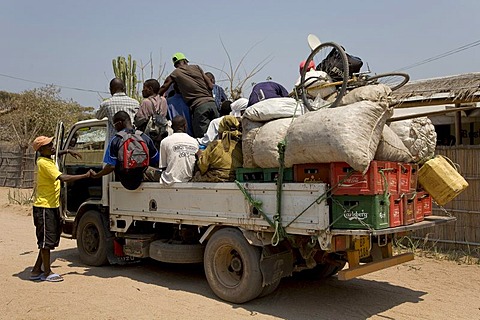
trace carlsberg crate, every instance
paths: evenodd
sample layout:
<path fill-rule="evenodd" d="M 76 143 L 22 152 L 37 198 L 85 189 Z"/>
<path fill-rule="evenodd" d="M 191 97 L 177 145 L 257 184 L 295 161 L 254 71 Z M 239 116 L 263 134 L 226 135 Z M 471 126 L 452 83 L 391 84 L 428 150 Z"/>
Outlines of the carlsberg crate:
<path fill-rule="evenodd" d="M 332 204 L 331 209 L 332 213 L 331 218 L 333 223 L 332 228 L 341 229 L 384 229 L 389 227 L 389 199 L 384 195 L 364 195 L 354 196 L 348 195 L 346 196 L 332 196 Z"/>

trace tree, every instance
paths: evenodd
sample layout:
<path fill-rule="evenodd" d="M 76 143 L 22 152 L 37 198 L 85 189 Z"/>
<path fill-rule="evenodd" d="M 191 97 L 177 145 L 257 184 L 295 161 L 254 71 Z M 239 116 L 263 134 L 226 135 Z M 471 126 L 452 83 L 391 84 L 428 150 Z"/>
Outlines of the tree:
<path fill-rule="evenodd" d="M 27 91 L 20 94 L 11 94 L 1 101 L 9 107 L 1 109 L 9 111 L 0 115 L 0 137 L 2 141 L 9 141 L 19 146 L 22 150 L 26 151 L 28 147 L 36 136 L 41 135 L 50 136 L 54 135 L 57 122 L 62 120 L 67 128 L 77 121 L 87 119 L 92 117 L 93 108 L 82 106 L 72 100 L 68 101 L 62 100 L 59 95 L 61 90 L 52 85 Z"/>
<path fill-rule="evenodd" d="M 248 72 L 244 67 L 244 63 L 247 57 L 251 52 L 260 42 L 258 42 L 248 49 L 236 65 L 235 66 L 233 62 L 229 52 L 226 47 L 222 39 L 220 37 L 220 41 L 227 57 L 228 61 L 228 70 L 221 69 L 216 67 L 207 65 L 207 66 L 216 70 L 220 72 L 226 76 L 229 86 L 226 88 L 229 92 L 231 100 L 235 100 L 242 97 L 244 85 L 266 66 L 273 58 L 272 56 L 268 56 L 259 62 Z"/>

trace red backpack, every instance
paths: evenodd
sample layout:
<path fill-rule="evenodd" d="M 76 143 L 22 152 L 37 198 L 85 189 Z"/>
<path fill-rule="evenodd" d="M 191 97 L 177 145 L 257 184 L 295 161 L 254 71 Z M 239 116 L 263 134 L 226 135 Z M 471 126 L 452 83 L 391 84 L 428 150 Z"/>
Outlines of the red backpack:
<path fill-rule="evenodd" d="M 121 141 L 120 148 L 118 154 L 118 161 L 120 161 L 122 168 L 126 171 L 136 168 L 144 168 L 148 167 L 149 163 L 149 152 L 148 147 L 145 141 L 141 136 L 142 132 L 137 130 L 135 133 L 130 133 L 125 131 L 121 131 L 116 133 L 117 136 L 121 137 Z"/>

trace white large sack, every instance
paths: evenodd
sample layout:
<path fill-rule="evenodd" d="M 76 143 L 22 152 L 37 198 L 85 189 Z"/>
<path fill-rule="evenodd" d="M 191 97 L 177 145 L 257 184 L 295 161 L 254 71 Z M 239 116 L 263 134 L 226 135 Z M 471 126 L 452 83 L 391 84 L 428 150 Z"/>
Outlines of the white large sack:
<path fill-rule="evenodd" d="M 383 130 L 381 139 L 378 146 L 374 159 L 377 160 L 399 162 L 412 162 L 414 161 L 413 157 L 402 141 L 398 136 L 389 126 L 385 125 Z"/>
<path fill-rule="evenodd" d="M 393 122 L 390 124 L 390 128 L 397 134 L 411 153 L 415 161 L 422 162 L 428 159 L 434 155 L 436 144 L 437 135 L 435 131 L 435 128 L 430 119 L 426 117 L 420 117 L 406 120 Z"/>
<path fill-rule="evenodd" d="M 368 101 L 364 101 L 341 107 L 324 109 L 304 114 L 297 118 L 288 129 L 286 138 L 287 142 L 285 160 L 287 167 L 297 164 L 306 163 L 346 162 L 357 171 L 365 173 L 374 157 L 386 121 L 393 113 L 393 108 L 388 107 L 387 103 L 376 103 Z"/>
<path fill-rule="evenodd" d="M 292 122 L 292 118 L 286 118 L 282 119 L 279 119 L 268 122 L 260 128 L 255 138 L 253 145 L 253 158 L 255 164 L 262 168 L 272 168 L 279 167 L 278 159 L 279 155 L 277 146 L 279 142 L 283 140 L 286 134 L 288 128 Z"/>
<path fill-rule="evenodd" d="M 390 100 L 390 95 L 392 91 L 391 88 L 383 84 L 376 85 L 369 85 L 356 88 L 352 90 L 348 93 L 341 99 L 340 106 L 344 105 L 348 105 L 356 102 L 363 101 L 383 102 L 388 103 Z"/>
<path fill-rule="evenodd" d="M 259 166 L 255 162 L 253 158 L 253 144 L 256 137 L 260 129 L 265 123 L 251 121 L 243 117 L 242 122 L 242 142 L 243 164 L 243 168 L 256 168 Z"/>
<path fill-rule="evenodd" d="M 293 98 L 284 97 L 282 98 L 272 98 L 263 100 L 256 103 L 246 109 L 243 117 L 248 119 L 252 121 L 263 122 L 269 121 L 282 118 L 290 118 L 294 116 L 300 116 L 303 112 L 303 104 Z"/>

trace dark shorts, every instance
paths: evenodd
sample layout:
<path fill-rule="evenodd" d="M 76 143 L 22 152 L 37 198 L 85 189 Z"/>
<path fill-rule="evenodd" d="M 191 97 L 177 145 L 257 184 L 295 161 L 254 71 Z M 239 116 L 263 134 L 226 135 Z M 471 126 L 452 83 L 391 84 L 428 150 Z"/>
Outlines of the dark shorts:
<path fill-rule="evenodd" d="M 47 208 L 37 207 L 33 206 L 33 214 L 34 224 L 36 228 L 36 233 L 38 248 L 41 249 L 48 249 L 52 250 L 59 245 L 62 227 L 62 222 L 60 216 L 59 208 Z"/>

